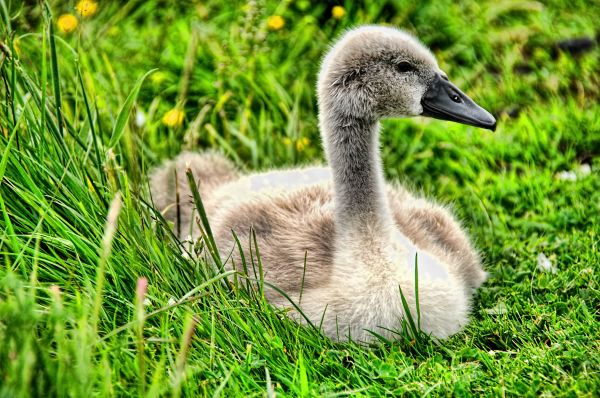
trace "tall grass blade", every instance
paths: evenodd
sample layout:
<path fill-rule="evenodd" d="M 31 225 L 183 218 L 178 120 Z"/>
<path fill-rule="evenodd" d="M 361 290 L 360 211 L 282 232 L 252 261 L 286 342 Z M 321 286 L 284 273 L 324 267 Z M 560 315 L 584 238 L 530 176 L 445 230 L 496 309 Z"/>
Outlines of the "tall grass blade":
<path fill-rule="evenodd" d="M 141 86 L 144 81 L 150 74 L 154 73 L 158 69 L 152 69 L 140 77 L 136 82 L 133 88 L 127 97 L 118 114 L 111 136 L 109 143 L 109 147 L 114 147 L 119 142 L 125 131 L 125 129 L 131 110 L 140 90 Z"/>
<path fill-rule="evenodd" d="M 206 243 L 209 249 L 211 256 L 222 273 L 223 271 L 223 265 L 208 219 L 202 200 L 191 169 L 187 167 L 186 173 L 188 181 L 193 197 L 195 205 L 200 217 L 201 223 L 201 229 L 205 231 Z"/>
<path fill-rule="evenodd" d="M 62 103 L 60 84 L 60 77 L 58 63 L 58 59 L 56 51 L 56 46 L 54 34 L 54 26 L 52 22 L 52 15 L 49 6 L 45 2 L 45 13 L 48 30 L 48 34 L 50 45 L 51 59 L 52 81 L 53 79 L 54 98 L 58 128 L 59 137 L 64 140 L 63 130 Z"/>
<path fill-rule="evenodd" d="M 95 332 L 97 332 L 97 324 L 102 303 L 103 291 L 105 276 L 105 270 L 112 248 L 113 239 L 116 233 L 117 223 L 121 208 L 121 196 L 120 192 L 117 192 L 112 201 L 107 215 L 104 234 L 102 242 L 99 263 L 96 275 L 95 283 L 96 283 L 94 306 L 91 323 Z"/>
<path fill-rule="evenodd" d="M 104 184 L 106 184 L 106 177 L 102 169 L 102 159 L 100 156 L 98 145 L 98 139 L 101 140 L 101 136 L 98 136 L 95 129 L 94 122 L 90 108 L 88 98 L 81 74 L 81 71 L 78 67 L 77 72 L 78 80 L 80 85 L 81 91 L 83 97 L 86 113 L 91 133 L 92 144 L 94 152 L 95 161 L 95 165 L 101 177 Z"/>
<path fill-rule="evenodd" d="M 419 285 L 418 262 L 418 252 L 416 252 L 415 255 L 414 267 L 415 269 L 414 273 L 415 287 L 415 295 L 417 319 L 417 330 L 421 330 L 420 322 L 421 318 L 420 306 L 419 295 Z"/>
<path fill-rule="evenodd" d="M 416 338 L 418 334 L 418 330 L 414 321 L 409 304 L 408 303 L 400 285 L 399 284 L 399 289 L 403 308 L 404 316 L 403 321 L 407 322 L 409 327 L 409 331 L 412 337 Z"/>

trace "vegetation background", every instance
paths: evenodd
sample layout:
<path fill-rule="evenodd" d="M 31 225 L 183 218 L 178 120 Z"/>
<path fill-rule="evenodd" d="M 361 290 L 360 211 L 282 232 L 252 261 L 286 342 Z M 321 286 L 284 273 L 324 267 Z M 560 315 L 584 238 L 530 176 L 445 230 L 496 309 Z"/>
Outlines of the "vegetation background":
<path fill-rule="evenodd" d="M 61 396 L 298 396 L 384 395 L 597 396 L 600 384 L 599 270 L 600 256 L 600 54 L 598 30 L 599 1 L 394 0 L 371 2 L 233 0 L 93 2 L 0 0 L 0 397 Z M 146 181 L 149 168 L 185 149 L 217 148 L 247 171 L 323 160 L 318 135 L 314 86 L 320 59 L 331 41 L 346 29 L 364 23 L 390 24 L 414 32 L 437 56 L 441 66 L 461 88 L 500 119 L 495 133 L 451 123 L 421 119 L 385 121 L 382 150 L 387 175 L 454 207 L 481 251 L 490 277 L 476 297 L 471 323 L 463 332 L 442 343 L 412 334 L 367 348 L 352 343 L 334 344 L 315 331 L 291 323 L 282 311 L 271 309 L 257 292 L 224 282 L 224 274 L 182 255 L 181 245 L 151 206 Z"/>

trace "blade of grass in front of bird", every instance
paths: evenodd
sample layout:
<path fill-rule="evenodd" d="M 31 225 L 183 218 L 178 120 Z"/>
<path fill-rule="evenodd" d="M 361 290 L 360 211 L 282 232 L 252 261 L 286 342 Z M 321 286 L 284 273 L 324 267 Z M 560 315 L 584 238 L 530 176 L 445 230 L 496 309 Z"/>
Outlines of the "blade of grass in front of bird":
<path fill-rule="evenodd" d="M 291 298 L 288 294 L 277 286 L 267 281 L 263 281 L 264 285 L 274 290 L 287 300 L 296 310 L 304 319 L 308 325 L 316 330 L 320 330 L 320 326 L 319 329 L 304 313 L 301 309 Z M 249 278 L 250 280 L 255 282 L 259 282 L 258 280 L 253 278 Z"/>
<path fill-rule="evenodd" d="M 300 292 L 299 299 L 299 305 L 301 305 L 302 297 L 304 289 L 305 283 L 306 269 L 307 261 L 308 251 L 305 251 L 303 266 L 303 272 L 302 276 Z"/>
<path fill-rule="evenodd" d="M 403 308 L 404 312 L 404 316 L 403 320 L 405 320 L 408 324 L 412 337 L 416 338 L 418 333 L 417 332 L 417 328 L 415 323 L 408 303 L 402 289 L 400 285 L 399 284 L 399 289 Z"/>
<path fill-rule="evenodd" d="M 152 69 L 144 74 L 137 80 L 120 110 L 114 126 L 109 143 L 109 147 L 114 147 L 119 142 L 125 131 L 125 129 L 131 110 L 140 90 L 141 86 L 146 78 L 158 69 Z"/>
<path fill-rule="evenodd" d="M 116 232 L 118 218 L 121 208 L 121 194 L 117 192 L 112 201 L 107 215 L 104 234 L 102 242 L 98 268 L 97 270 L 95 283 L 96 283 L 94 307 L 93 310 L 91 323 L 94 331 L 97 333 L 97 324 L 100 312 L 102 302 L 104 281 L 105 279 L 105 270 L 108 259 L 111 253 L 113 239 Z"/>
<path fill-rule="evenodd" d="M 420 309 L 419 294 L 419 288 L 418 267 L 418 252 L 416 252 L 415 255 L 415 259 L 414 263 L 415 271 L 414 275 L 415 283 L 415 299 L 416 303 L 417 323 L 417 329 L 420 333 L 421 329 L 420 325 L 421 315 Z"/>
<path fill-rule="evenodd" d="M 241 243 L 239 239 L 233 230 L 232 229 L 232 233 L 237 247 L 239 251 L 243 269 L 244 273 L 243 276 L 246 280 L 246 289 L 248 294 L 252 296 L 252 291 L 249 277 L 248 270 L 247 260 L 241 245 Z M 239 272 L 236 276 L 236 278 L 240 278 Z"/>
<path fill-rule="evenodd" d="M 202 225 L 202 229 L 206 232 L 206 238 L 211 256 L 222 273 L 223 271 L 223 265 L 220 256 L 208 219 L 202 200 L 191 169 L 187 167 L 186 173 L 188 181 L 193 197 L 196 208 L 199 214 Z"/>
<path fill-rule="evenodd" d="M 254 244 L 254 248 L 256 255 L 258 265 L 259 273 L 259 291 L 260 295 L 264 300 L 264 271 L 261 256 L 256 237 L 255 229 L 251 228 L 252 239 Z"/>

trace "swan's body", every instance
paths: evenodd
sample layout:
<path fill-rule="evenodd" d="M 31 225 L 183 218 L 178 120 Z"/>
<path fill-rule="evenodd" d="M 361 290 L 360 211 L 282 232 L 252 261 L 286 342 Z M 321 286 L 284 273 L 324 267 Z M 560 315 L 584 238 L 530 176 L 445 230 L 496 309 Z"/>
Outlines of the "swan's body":
<path fill-rule="evenodd" d="M 189 166 L 199 180 L 200 189 L 217 243 L 222 254 L 231 254 L 236 265 L 241 263 L 231 230 L 235 231 L 249 259 L 250 230 L 254 230 L 260 250 L 265 280 L 285 291 L 311 321 L 333 339 L 372 340 L 372 332 L 392 339 L 404 315 L 400 288 L 414 313 L 416 308 L 414 272 L 415 257 L 418 252 L 420 324 L 423 331 L 444 339 L 466 325 L 471 294 L 486 279 L 478 255 L 459 225 L 446 209 L 425 199 L 417 198 L 400 186 L 385 184 L 379 156 L 379 118 L 426 114 L 456 120 L 463 115 L 447 108 L 447 99 L 432 99 L 431 86 L 448 91 L 449 83 L 439 82 L 446 77 L 439 69 L 432 55 L 413 37 L 392 28 L 365 27 L 347 33 L 332 49 L 324 61 L 319 78 L 320 129 L 330 168 L 312 167 L 239 176 L 230 163 L 219 155 L 185 153 L 156 171 L 151 179 L 154 200 L 160 210 L 170 209 L 165 216 L 174 221 L 175 186 L 179 186 L 181 236 L 199 236 L 198 226 L 193 222 L 191 197 L 184 170 Z M 467 106 L 476 106 L 463 122 L 489 127 L 496 121 L 452 85 L 450 95 L 459 94 Z M 291 307 L 289 301 L 273 289 L 265 289 L 266 297 L 273 305 Z M 178 175 L 179 183 L 174 184 L 173 175 Z"/>

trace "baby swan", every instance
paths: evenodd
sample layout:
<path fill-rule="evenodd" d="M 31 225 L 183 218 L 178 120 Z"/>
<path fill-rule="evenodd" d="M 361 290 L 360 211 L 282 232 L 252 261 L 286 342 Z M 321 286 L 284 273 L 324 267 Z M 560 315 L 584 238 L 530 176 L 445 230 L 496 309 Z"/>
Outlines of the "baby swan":
<path fill-rule="evenodd" d="M 471 295 L 486 279 L 479 257 L 461 227 L 447 210 L 425 199 L 416 197 L 398 185 L 385 185 L 379 151 L 379 119 L 391 117 L 428 116 L 491 129 L 495 128 L 495 119 L 450 82 L 430 52 L 413 36 L 394 28 L 367 26 L 347 32 L 332 48 L 324 59 L 318 81 L 319 118 L 321 135 L 329 166 L 276 171 L 240 176 L 229 162 L 215 154 L 183 154 L 155 171 L 150 180 L 158 210 L 172 209 L 175 202 L 175 186 L 179 187 L 181 212 L 177 221 L 173 210 L 166 212 L 167 218 L 180 223 L 181 236 L 201 235 L 193 219 L 193 207 L 188 185 L 185 181 L 185 169 L 189 164 L 197 178 L 217 244 L 222 254 L 233 253 L 228 266 L 240 269 L 240 259 L 231 230 L 247 246 L 252 228 L 255 232 L 261 254 L 265 280 L 287 293 L 314 325 L 321 326 L 324 333 L 335 340 L 373 341 L 375 333 L 394 340 L 405 316 L 400 289 L 407 300 L 413 316 L 416 312 L 414 265 L 418 261 L 418 290 L 421 330 L 438 338 L 445 338 L 459 331 L 467 322 Z M 265 295 L 273 305 L 291 308 L 290 302 L 274 289 L 266 288 Z M 291 310 L 292 317 L 303 323 L 305 318 Z M 250 258 L 249 248 L 244 246 L 246 259 Z"/>

